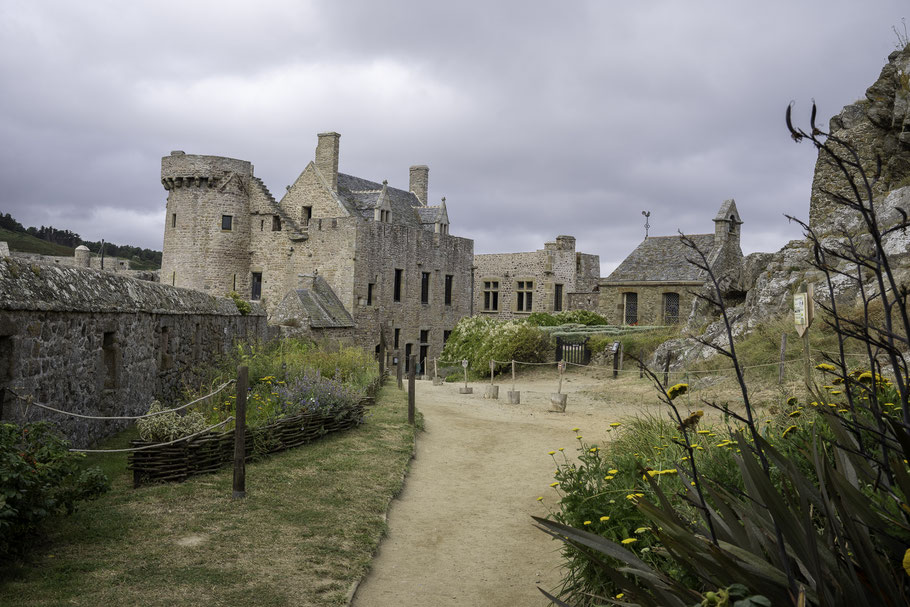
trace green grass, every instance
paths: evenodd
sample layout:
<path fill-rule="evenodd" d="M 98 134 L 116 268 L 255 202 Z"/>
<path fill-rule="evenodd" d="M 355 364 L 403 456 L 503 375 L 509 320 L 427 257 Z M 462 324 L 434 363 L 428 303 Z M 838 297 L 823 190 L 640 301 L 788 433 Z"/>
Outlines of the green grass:
<path fill-rule="evenodd" d="M 413 450 L 414 430 L 406 424 L 406 394 L 386 386 L 362 426 L 246 466 L 247 498 L 231 500 L 232 472 L 229 468 L 217 474 L 196 477 L 184 483 L 157 485 L 133 490 L 123 454 L 87 458 L 87 464 L 103 466 L 113 479 L 113 490 L 98 500 L 83 504 L 73 516 L 52 520 L 26 560 L 0 568 L 0 605 L 163 605 L 343 605 L 350 585 L 365 573 L 385 528 L 384 514 L 392 497 L 398 493 Z M 128 430 L 106 446 L 125 445 L 136 434 Z"/>
<path fill-rule="evenodd" d="M 11 251 L 16 251 L 58 256 L 74 256 L 75 249 L 61 245 L 54 244 L 40 239 L 26 233 L 11 231 L 0 227 L 0 241 L 7 242 Z"/>

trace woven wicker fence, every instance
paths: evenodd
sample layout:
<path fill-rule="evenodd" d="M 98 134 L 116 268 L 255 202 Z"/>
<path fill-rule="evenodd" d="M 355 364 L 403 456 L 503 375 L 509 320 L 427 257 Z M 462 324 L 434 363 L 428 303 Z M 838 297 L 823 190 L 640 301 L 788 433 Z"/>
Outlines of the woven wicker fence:
<path fill-rule="evenodd" d="M 134 487 L 156 482 L 181 482 L 193 476 L 217 471 L 233 462 L 234 448 L 234 429 L 225 432 L 204 434 L 186 441 L 132 452 L 128 458 L 128 469 L 132 470 Z M 352 428 L 362 423 L 365 407 L 374 405 L 376 395 L 385 378 L 381 377 L 367 388 L 366 396 L 352 408 L 340 414 L 332 415 L 305 413 L 281 419 L 269 425 L 245 429 L 246 461 L 312 442 L 328 434 Z M 134 447 L 145 447 L 155 444 L 135 439 L 130 445 Z"/>

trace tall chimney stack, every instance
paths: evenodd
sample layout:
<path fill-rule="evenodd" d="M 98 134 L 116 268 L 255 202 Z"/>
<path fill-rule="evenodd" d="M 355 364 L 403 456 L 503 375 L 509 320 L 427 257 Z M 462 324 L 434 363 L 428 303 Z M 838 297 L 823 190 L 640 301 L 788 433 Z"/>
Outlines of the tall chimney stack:
<path fill-rule="evenodd" d="M 340 134 L 336 132 L 325 132 L 318 134 L 318 142 L 315 155 L 315 164 L 319 171 L 323 176 L 328 181 L 333 192 L 337 192 L 339 152 L 339 142 Z"/>
<path fill-rule="evenodd" d="M 428 176 L 429 168 L 425 165 L 416 165 L 410 167 L 410 176 L 409 189 L 425 207 L 427 205 L 428 187 Z"/>

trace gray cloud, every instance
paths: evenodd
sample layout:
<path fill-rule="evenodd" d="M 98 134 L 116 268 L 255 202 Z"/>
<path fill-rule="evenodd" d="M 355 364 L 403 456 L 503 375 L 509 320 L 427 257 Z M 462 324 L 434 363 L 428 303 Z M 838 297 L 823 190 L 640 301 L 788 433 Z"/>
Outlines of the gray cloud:
<path fill-rule="evenodd" d="M 406 1 L 288 2 L 87 2 L 6 2 L 0 8 L 0 138 L 1 209 L 28 225 L 50 224 L 75 230 L 87 238 L 160 247 L 165 193 L 158 182 L 159 158 L 174 149 L 248 159 L 278 196 L 312 157 L 317 131 L 341 131 L 341 171 L 405 187 L 409 164 L 429 163 L 431 200 L 446 196 L 454 233 L 475 239 L 476 252 L 532 251 L 557 234 L 575 234 L 580 250 L 600 254 L 606 273 L 644 237 L 642 209 L 651 210 L 652 234 L 709 232 L 719 203 L 734 196 L 745 221 L 743 241 L 745 251 L 775 249 L 800 233 L 782 214 L 806 216 L 814 155 L 809 147 L 792 144 L 783 126 L 783 109 L 795 99 L 797 116 L 807 115 L 813 96 L 825 118 L 862 96 L 897 43 L 891 29 L 905 13 L 897 0 L 865 5 L 850 2 L 682 3 L 536 2 L 470 2 L 447 5 Z"/>

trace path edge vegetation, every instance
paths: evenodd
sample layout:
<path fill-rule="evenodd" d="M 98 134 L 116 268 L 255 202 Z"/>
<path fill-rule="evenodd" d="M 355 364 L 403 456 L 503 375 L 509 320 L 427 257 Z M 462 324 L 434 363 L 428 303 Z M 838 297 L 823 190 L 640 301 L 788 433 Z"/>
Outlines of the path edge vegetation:
<path fill-rule="evenodd" d="M 14 597 L 18 605 L 74 604 L 91 605 L 102 603 L 155 605 L 194 604 L 198 599 L 221 605 L 253 600 L 260 605 L 297 605 L 304 596 L 307 605 L 348 605 L 370 568 L 381 541 L 386 536 L 388 509 L 404 487 L 422 424 L 420 414 L 414 427 L 407 424 L 407 394 L 386 384 L 361 426 L 248 465 L 248 498 L 231 501 L 231 468 L 176 484 L 159 484 L 133 491 L 123 455 L 86 458 L 85 465 L 100 465 L 113 480 L 113 491 L 95 501 L 82 504 L 72 516 L 49 519 L 31 552 L 0 571 L 0 605 Z M 181 538 L 205 537 L 210 547 L 176 547 Z M 136 435 L 133 429 L 106 442 L 106 447 L 124 446 Z M 258 563 L 265 553 L 283 553 L 277 564 Z M 109 586 L 98 578 L 115 573 L 119 583 Z M 296 495 L 282 492 L 294 481 L 302 484 Z M 381 481 L 374 480 L 382 467 Z"/>

